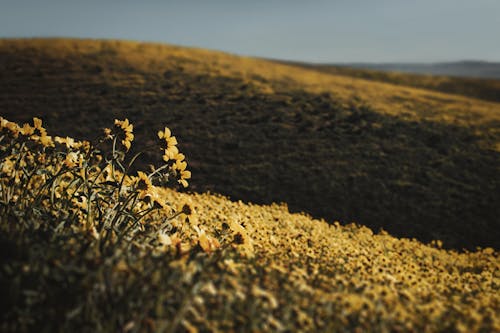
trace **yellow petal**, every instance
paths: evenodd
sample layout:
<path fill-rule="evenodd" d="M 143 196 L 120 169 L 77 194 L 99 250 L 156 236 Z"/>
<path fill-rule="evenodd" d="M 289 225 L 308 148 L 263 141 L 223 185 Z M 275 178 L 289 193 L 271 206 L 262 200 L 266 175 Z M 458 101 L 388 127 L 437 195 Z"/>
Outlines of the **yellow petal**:
<path fill-rule="evenodd" d="M 207 236 L 204 233 L 199 236 L 198 242 L 201 248 L 206 252 L 210 252 L 211 249 L 210 242 Z"/>
<path fill-rule="evenodd" d="M 177 153 L 174 157 L 173 159 L 177 160 L 178 161 L 183 161 L 185 159 L 185 155 L 181 153 Z"/>
<path fill-rule="evenodd" d="M 127 140 L 123 140 L 122 143 L 127 149 L 127 151 L 129 150 L 131 146 L 131 142 Z"/>
<path fill-rule="evenodd" d="M 34 126 L 35 128 L 40 129 L 42 125 L 42 120 L 36 117 L 33 118 Z"/>
<path fill-rule="evenodd" d="M 186 162 L 182 162 L 177 160 L 173 166 L 174 169 L 179 171 L 181 172 L 185 170 L 187 166 L 187 163 Z"/>
<path fill-rule="evenodd" d="M 165 161 L 167 161 L 171 159 L 175 159 L 174 158 L 178 153 L 178 148 L 176 146 L 172 146 L 165 149 L 165 157 L 166 155 L 168 159 Z"/>

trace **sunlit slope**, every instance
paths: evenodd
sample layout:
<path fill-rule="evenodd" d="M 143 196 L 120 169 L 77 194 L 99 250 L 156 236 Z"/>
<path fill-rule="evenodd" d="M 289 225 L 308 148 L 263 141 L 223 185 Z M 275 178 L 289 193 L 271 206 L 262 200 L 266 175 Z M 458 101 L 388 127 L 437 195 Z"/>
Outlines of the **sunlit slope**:
<path fill-rule="evenodd" d="M 377 229 L 381 227 L 396 235 L 414 237 L 427 241 L 438 238 L 444 240 L 445 246 L 472 247 L 478 245 L 500 247 L 499 227 L 500 203 L 499 172 L 500 104 L 457 96 L 334 75 L 216 52 L 154 44 L 107 41 L 55 40 L 8 40 L 0 42 L 0 108 L 2 115 L 13 120 L 24 121 L 35 115 L 42 116 L 50 131 L 78 137 L 94 137 L 99 135 L 97 128 L 106 126 L 115 118 L 127 117 L 134 123 L 138 138 L 154 134 L 150 129 L 166 123 L 179 136 L 193 173 L 192 188 L 199 191 L 208 190 L 259 203 L 287 202 L 292 210 L 302 210 L 329 220 L 354 221 Z M 148 144 L 147 140 L 136 142 L 138 147 Z"/>
<path fill-rule="evenodd" d="M 326 73 L 364 79 L 372 81 L 389 83 L 399 85 L 427 89 L 447 93 L 482 99 L 487 101 L 500 102 L 500 79 L 490 78 L 480 78 L 454 77 L 439 75 L 417 74 L 406 73 L 391 71 L 386 71 L 371 69 L 354 68 L 341 66 L 281 61 L 277 62 L 314 70 Z"/>
<path fill-rule="evenodd" d="M 215 234 L 224 232 L 225 228 L 240 230 L 244 241 L 237 249 L 249 259 L 226 260 L 219 270 L 206 272 L 208 281 L 203 289 L 213 291 L 212 296 L 204 295 L 205 303 L 211 306 L 201 306 L 202 319 L 191 324 L 220 327 L 234 323 L 260 331 L 357 331 L 353 328 L 378 332 L 393 331 L 494 331 L 500 329 L 499 313 L 500 297 L 498 290 L 500 261 L 497 253 L 490 248 L 477 252 L 460 254 L 425 245 L 408 239 L 398 239 L 386 234 L 375 235 L 366 227 L 333 225 L 302 215 L 289 213 L 285 206 L 261 206 L 229 201 L 225 198 L 212 195 L 187 195 L 168 190 L 163 193 L 172 202 L 187 203 L 194 210 L 187 222 Z M 211 318 L 233 318 L 227 321 L 211 322 Z"/>

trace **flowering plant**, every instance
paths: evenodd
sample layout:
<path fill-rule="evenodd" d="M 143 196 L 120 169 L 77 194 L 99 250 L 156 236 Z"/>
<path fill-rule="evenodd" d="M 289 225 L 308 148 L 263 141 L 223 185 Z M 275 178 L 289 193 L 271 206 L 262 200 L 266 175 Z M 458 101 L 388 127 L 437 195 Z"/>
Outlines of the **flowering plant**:
<path fill-rule="evenodd" d="M 49 136 L 40 119 L 35 117 L 32 124 L 19 125 L 0 117 L 0 209 L 2 217 L 9 217 L 29 228 L 62 228 L 66 226 L 80 229 L 97 239 L 132 239 L 135 234 L 144 228 L 145 221 L 154 211 L 161 211 L 165 214 L 178 215 L 172 205 L 164 201 L 159 194 L 159 188 L 152 183 L 158 182 L 162 184 L 176 182 L 186 188 L 192 173 L 188 172 L 184 154 L 180 153 L 177 147 L 177 141 L 168 128 L 158 133 L 164 152 L 163 158 L 164 164 L 149 173 L 139 171 L 135 176 L 127 173 L 139 154 L 135 155 L 126 165 L 126 155 L 130 149 L 134 139 L 133 126 L 128 119 L 115 121 L 114 129 L 106 128 L 102 139 L 95 144 L 88 141 L 78 141 L 69 137 Z M 111 152 L 106 154 L 104 148 L 111 145 Z"/>

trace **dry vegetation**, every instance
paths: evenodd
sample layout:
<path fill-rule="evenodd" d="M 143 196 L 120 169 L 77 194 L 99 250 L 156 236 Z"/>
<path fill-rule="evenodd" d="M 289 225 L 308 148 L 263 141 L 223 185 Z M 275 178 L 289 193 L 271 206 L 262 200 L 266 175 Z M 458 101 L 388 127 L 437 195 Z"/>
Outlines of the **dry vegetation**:
<path fill-rule="evenodd" d="M 295 62 L 278 61 L 276 62 L 291 65 L 326 73 L 369 80 L 371 81 L 382 82 L 404 86 L 421 88 L 446 93 L 454 94 L 481 99 L 494 102 L 500 102 L 500 80 L 496 79 L 464 78 L 435 75 L 413 74 L 397 72 L 389 72 L 376 70 L 351 68 L 342 66 L 326 65 Z"/>
<path fill-rule="evenodd" d="M 368 228 L 355 225 L 343 226 L 313 219 L 303 214 L 290 214 L 284 205 L 260 206 L 231 201 L 221 196 L 206 194 L 185 194 L 152 184 L 167 179 L 183 185 L 189 177 L 175 138 L 165 129 L 158 133 L 163 165 L 148 173 L 126 174 L 126 166 L 133 158 L 127 152 L 135 137 L 129 121 L 115 121 L 115 129 L 105 129 L 103 138 L 95 143 L 51 136 L 36 117 L 33 124 L 18 125 L 0 118 L 0 192 L 1 196 L 0 245 L 1 331 L 66 331 L 145 332 L 250 331 L 261 332 L 316 331 L 375 332 L 421 331 L 489 332 L 500 331 L 500 263 L 497 252 L 491 248 L 461 253 L 442 249 L 440 240 L 426 246 L 415 240 L 395 238 L 384 232 L 376 235 Z"/>

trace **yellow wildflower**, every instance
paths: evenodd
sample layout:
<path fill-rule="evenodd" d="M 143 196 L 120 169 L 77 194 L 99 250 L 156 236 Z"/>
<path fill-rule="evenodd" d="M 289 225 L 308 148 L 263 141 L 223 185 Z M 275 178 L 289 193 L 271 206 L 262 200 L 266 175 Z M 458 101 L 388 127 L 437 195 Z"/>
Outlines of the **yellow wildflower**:
<path fill-rule="evenodd" d="M 129 150 L 131 146 L 131 142 L 132 142 L 134 138 L 133 129 L 133 125 L 129 123 L 129 122 L 128 118 L 122 121 L 115 119 L 115 125 L 123 130 L 125 137 L 122 141 L 121 141 L 124 146 Z"/>
<path fill-rule="evenodd" d="M 191 179 L 191 172 L 187 170 L 185 170 L 188 164 L 184 161 L 176 160 L 172 167 L 173 169 L 174 170 L 178 172 L 179 178 L 178 182 L 185 187 L 189 186 L 188 185 L 187 179 Z"/>
<path fill-rule="evenodd" d="M 128 132 L 132 132 L 133 130 L 133 125 L 129 123 L 129 121 L 127 117 L 125 120 L 121 121 L 117 119 L 115 119 L 115 122 L 114 122 L 116 126 L 120 127 L 123 131 Z"/>
<path fill-rule="evenodd" d="M 9 157 L 5 159 L 4 159 L 2 164 L 1 165 L 1 172 L 5 174 L 11 176 L 15 169 L 15 165 L 13 161 L 11 160 L 15 157 Z"/>
<path fill-rule="evenodd" d="M 172 167 L 173 169 L 178 171 L 181 172 L 185 170 L 187 166 L 187 163 L 184 161 L 182 161 L 176 160 Z"/>
<path fill-rule="evenodd" d="M 163 139 L 164 138 L 169 137 L 171 136 L 171 132 L 169 128 L 165 127 L 164 131 L 158 131 L 158 135 L 159 139 Z"/>
<path fill-rule="evenodd" d="M 187 180 L 188 179 L 191 177 L 191 172 L 189 171 L 184 171 L 181 173 L 181 177 L 178 181 L 178 183 L 182 185 L 184 188 L 188 187 L 189 184 Z"/>
<path fill-rule="evenodd" d="M 85 140 L 83 141 L 81 141 L 75 142 L 73 147 L 77 149 L 81 149 L 86 153 L 88 153 L 92 147 L 90 142 Z"/>
<path fill-rule="evenodd" d="M 166 148 L 163 156 L 163 160 L 166 162 L 170 160 L 175 159 L 175 155 L 176 157 L 179 153 L 178 148 L 175 146 L 171 146 Z"/>
<path fill-rule="evenodd" d="M 36 117 L 34 117 L 33 120 L 34 124 L 34 128 L 39 130 L 41 131 L 43 129 L 42 124 L 42 120 Z"/>
<path fill-rule="evenodd" d="M 165 152 L 163 156 L 164 161 L 166 161 L 166 162 L 170 160 L 175 159 L 175 156 L 180 153 L 179 152 L 176 146 L 178 142 L 177 141 L 175 137 L 176 136 L 171 136 L 171 132 L 169 128 L 165 127 L 164 131 L 160 131 L 158 132 L 158 136 L 160 139 L 164 139 L 166 142 L 166 147 Z"/>
<path fill-rule="evenodd" d="M 68 167 L 68 168 L 72 168 L 76 166 L 79 160 L 79 158 L 78 154 L 74 152 L 71 152 L 67 154 L 64 162 L 64 165 Z"/>
<path fill-rule="evenodd" d="M 132 133 L 128 132 L 126 132 L 124 141 L 123 139 L 122 142 L 122 144 L 129 150 L 131 146 L 131 142 L 133 141 L 134 137 L 134 135 Z"/>
<path fill-rule="evenodd" d="M 172 244 L 172 240 L 168 234 L 162 231 L 160 231 L 157 236 L 158 236 L 158 240 L 160 244 L 165 246 L 169 246 Z"/>
<path fill-rule="evenodd" d="M 138 171 L 138 179 L 136 187 L 137 188 L 139 196 L 137 197 L 147 203 L 152 203 L 158 208 L 164 207 L 164 204 L 162 202 L 161 197 L 158 192 L 156 188 L 152 185 L 151 181 L 147 175 L 144 172 Z"/>
<path fill-rule="evenodd" d="M 43 146 L 48 147 L 53 147 L 54 145 L 54 141 L 53 143 L 52 137 L 45 134 L 46 135 L 42 135 L 39 139 L 39 141 Z"/>
<path fill-rule="evenodd" d="M 140 192 L 147 192 L 151 191 L 152 187 L 152 185 L 151 181 L 148 177 L 144 172 L 138 171 L 138 175 L 137 188 Z"/>
<path fill-rule="evenodd" d="M 218 240 L 206 234 L 205 230 L 201 229 L 197 226 L 192 227 L 194 228 L 198 235 L 198 245 L 202 248 L 204 252 L 211 252 L 216 249 L 220 247 L 220 244 Z"/>
<path fill-rule="evenodd" d="M 21 131 L 21 129 L 17 123 L 12 122 L 2 119 L 2 128 L 6 128 L 7 130 L 11 132 L 11 133 L 16 139 L 18 136 Z"/>
<path fill-rule="evenodd" d="M 166 138 L 165 138 L 167 145 L 167 147 L 169 147 L 177 145 L 177 141 L 175 136 L 170 137 Z"/>
<path fill-rule="evenodd" d="M 199 233 L 198 240 L 198 244 L 203 250 L 203 251 L 208 253 L 220 247 L 220 244 L 218 240 L 209 236 L 203 231 Z"/>
<path fill-rule="evenodd" d="M 184 171 L 181 171 L 180 175 L 182 179 L 190 179 L 191 177 L 191 172 L 187 170 L 182 170 Z"/>
<path fill-rule="evenodd" d="M 79 208 L 83 210 L 87 210 L 88 208 L 88 201 L 86 196 L 80 195 L 79 197 L 75 197 L 72 199 L 71 200 L 74 205 Z"/>
<path fill-rule="evenodd" d="M 73 147 L 75 143 L 74 139 L 70 137 L 66 137 L 66 139 L 65 143 L 67 148 L 70 149 L 68 148 L 73 148 Z"/>
<path fill-rule="evenodd" d="M 183 161 L 185 159 L 185 155 L 181 153 L 178 153 L 174 155 L 173 158 L 174 160 L 179 161 Z"/>
<path fill-rule="evenodd" d="M 60 144 L 65 144 L 68 149 L 70 148 L 74 148 L 76 145 L 74 139 L 69 137 L 64 138 L 57 136 L 54 139 L 54 141 Z"/>
<path fill-rule="evenodd" d="M 22 135 L 29 136 L 33 134 L 35 130 L 35 128 L 26 123 L 25 123 L 21 129 L 20 128 L 20 132 Z"/>
<path fill-rule="evenodd" d="M 59 137 L 60 136 L 55 136 L 54 139 L 55 142 L 59 144 L 65 144 L 65 138 Z"/>
<path fill-rule="evenodd" d="M 111 138 L 111 136 L 112 130 L 109 128 L 105 128 L 104 131 L 105 138 L 107 139 Z"/>

